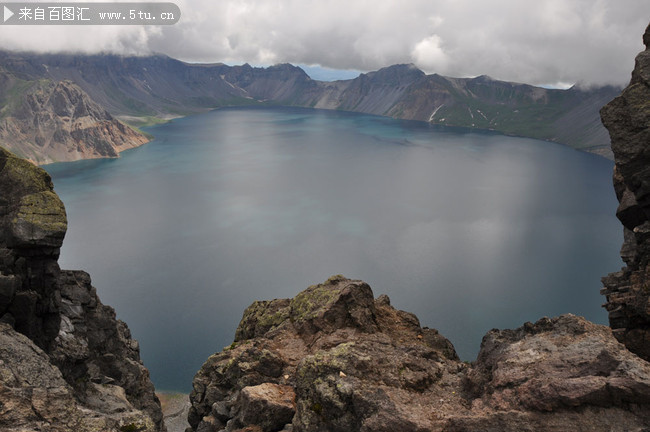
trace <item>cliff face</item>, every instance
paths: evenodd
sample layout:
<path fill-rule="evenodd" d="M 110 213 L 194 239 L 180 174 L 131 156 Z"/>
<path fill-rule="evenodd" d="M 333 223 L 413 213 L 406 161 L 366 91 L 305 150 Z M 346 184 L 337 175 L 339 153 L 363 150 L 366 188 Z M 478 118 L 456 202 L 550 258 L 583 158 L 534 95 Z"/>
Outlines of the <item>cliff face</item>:
<path fill-rule="evenodd" d="M 49 80 L 21 81 L 4 72 L 4 84 L 0 90 L 0 100 L 5 99 L 0 114 L 0 144 L 12 151 L 36 163 L 43 163 L 105 157 L 117 157 L 121 151 L 141 145 L 149 141 L 146 137 L 113 118 L 107 111 L 91 100 L 87 94 L 71 81 L 54 82 Z"/>
<path fill-rule="evenodd" d="M 116 319 L 113 309 L 101 303 L 85 272 L 60 270 L 57 261 L 67 226 L 65 207 L 53 191 L 51 180 L 46 172 L 0 148 L 0 340 L 0 430 L 32 430 L 70 431 L 113 430 L 163 431 L 162 414 L 146 369 L 140 362 L 138 344 L 131 338 L 127 325 Z"/>
<path fill-rule="evenodd" d="M 563 143 L 576 148 L 610 156 L 606 130 L 599 121 L 598 109 L 617 94 L 620 90 L 610 87 L 588 90 L 573 88 L 566 90 L 548 89 L 522 84 L 499 81 L 486 76 L 469 79 L 454 78 L 425 74 L 412 65 L 396 65 L 363 75 L 353 80 L 331 83 L 320 83 L 321 90 L 308 105 L 319 108 L 340 109 L 392 117 L 401 119 L 422 121 L 437 125 L 457 126 L 497 131 L 512 135 L 525 136 Z"/>
<path fill-rule="evenodd" d="M 644 35 L 645 50 L 637 56 L 630 84 L 620 95 L 601 110 L 602 119 L 610 134 L 612 148 L 615 158 L 614 184 L 619 203 L 617 215 L 624 227 L 624 242 L 620 254 L 627 265 L 622 271 L 611 274 L 603 279 L 604 287 L 602 293 L 608 298 L 605 306 L 609 313 L 609 320 L 617 338 L 631 350 L 647 360 L 650 360 L 650 25 Z"/>
<path fill-rule="evenodd" d="M 191 397 L 192 407 L 188 418 L 192 430 L 206 432 L 229 431 L 343 432 L 358 431 L 554 431 L 579 430 L 610 431 L 641 430 L 650 426 L 650 364 L 631 353 L 613 337 L 610 329 L 571 315 L 529 323 L 516 330 L 492 331 L 484 337 L 477 361 L 472 365 L 458 361 L 452 344 L 435 330 L 421 327 L 415 315 L 392 308 L 387 295 L 374 299 L 371 288 L 361 281 L 335 276 L 324 283 L 308 288 L 292 299 L 255 302 L 245 311 L 231 346 L 210 357 L 195 377 Z"/>

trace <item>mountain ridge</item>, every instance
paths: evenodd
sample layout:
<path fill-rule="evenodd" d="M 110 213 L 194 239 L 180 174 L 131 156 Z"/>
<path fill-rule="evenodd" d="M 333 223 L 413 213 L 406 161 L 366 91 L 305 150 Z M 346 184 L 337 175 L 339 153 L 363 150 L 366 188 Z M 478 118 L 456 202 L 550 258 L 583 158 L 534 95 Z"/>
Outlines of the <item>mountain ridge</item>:
<path fill-rule="evenodd" d="M 630 86 L 601 112 L 609 131 L 616 159 L 614 185 L 620 204 L 617 215 L 626 229 L 621 254 L 628 267 L 604 280 L 611 329 L 569 314 L 526 323 L 515 330 L 492 330 L 484 336 L 476 363 L 460 363 L 450 342 L 435 330 L 421 327 L 416 315 L 395 309 L 386 295 L 375 298 L 368 284 L 338 275 L 302 291 L 293 298 L 258 301 L 245 310 L 232 344 L 209 358 L 194 378 L 189 421 L 191 431 L 307 432 L 388 431 L 564 431 L 568 430 L 643 431 L 650 429 L 650 366 L 647 345 L 650 316 L 647 282 L 650 271 L 650 170 L 648 162 L 650 135 L 650 25 L 643 38 L 647 49 L 638 56 Z M 86 272 L 60 270 L 57 261 L 68 224 L 65 210 L 46 172 L 0 148 L 0 424 L 2 431 L 165 431 L 160 404 L 126 324 L 115 319 L 115 312 L 100 302 Z"/>
<path fill-rule="evenodd" d="M 0 145 L 33 162 L 41 164 L 53 162 L 103 157 L 117 157 L 121 151 L 141 145 L 149 141 L 148 137 L 117 120 L 78 86 L 69 80 L 56 81 L 49 78 L 18 72 L 12 72 L 0 67 Z"/>
<path fill-rule="evenodd" d="M 471 78 L 453 78 L 435 74 L 427 75 L 413 65 L 394 65 L 360 75 L 353 79 L 329 82 L 312 80 L 301 68 L 288 64 L 281 64 L 263 68 L 247 65 L 229 66 L 222 63 L 206 64 L 191 64 L 162 55 L 135 57 L 112 55 L 32 54 L 0 52 L 0 66 L 15 74 L 31 79 L 71 80 L 113 115 L 128 121 L 135 118 L 182 116 L 220 107 L 250 105 L 279 105 L 350 111 L 442 125 L 491 130 L 506 134 L 552 141 L 611 157 L 607 133 L 600 121 L 598 113 L 599 108 L 617 95 L 620 90 L 614 87 L 560 90 L 495 80 L 486 76 Z"/>

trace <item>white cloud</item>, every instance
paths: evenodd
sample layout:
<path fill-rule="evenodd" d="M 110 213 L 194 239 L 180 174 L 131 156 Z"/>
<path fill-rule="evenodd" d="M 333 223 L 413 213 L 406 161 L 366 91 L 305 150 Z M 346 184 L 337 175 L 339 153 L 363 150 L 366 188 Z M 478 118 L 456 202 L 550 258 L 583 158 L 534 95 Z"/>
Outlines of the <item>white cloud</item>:
<path fill-rule="evenodd" d="M 177 0 L 183 16 L 175 26 L 161 27 L 98 26 L 40 27 L 0 26 L 0 46 L 10 49 L 50 51 L 59 50 L 91 52 L 106 51 L 133 53 L 161 52 L 187 61 L 266 64 L 281 62 L 316 64 L 335 69 L 373 70 L 396 63 L 414 62 L 428 73 L 436 72 L 454 76 L 474 76 L 485 74 L 500 79 L 539 84 L 562 82 L 606 83 L 625 84 L 629 79 L 634 57 L 642 48 L 641 37 L 650 17 L 647 0 L 541 0 L 534 1 L 510 0 L 411 0 L 404 2 L 389 0 L 219 0 Z"/>
<path fill-rule="evenodd" d="M 449 58 L 442 48 L 442 39 L 437 35 L 432 35 L 417 43 L 411 54 L 413 60 L 418 66 L 426 71 L 434 71 L 442 74 L 446 73 Z"/>

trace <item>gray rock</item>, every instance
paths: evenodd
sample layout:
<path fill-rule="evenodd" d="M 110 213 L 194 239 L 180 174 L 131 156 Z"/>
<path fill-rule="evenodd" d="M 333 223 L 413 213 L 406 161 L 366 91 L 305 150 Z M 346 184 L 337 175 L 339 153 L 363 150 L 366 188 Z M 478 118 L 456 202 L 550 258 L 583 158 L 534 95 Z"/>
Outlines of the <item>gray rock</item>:
<path fill-rule="evenodd" d="M 529 323 L 516 330 L 493 330 L 484 337 L 479 357 L 473 365 L 460 362 L 451 344 L 435 330 L 421 327 L 416 315 L 394 309 L 385 295 L 369 303 L 373 293 L 365 283 L 336 276 L 322 284 L 310 287 L 292 299 L 257 302 L 247 309 L 237 331 L 240 339 L 220 353 L 211 356 L 195 377 L 190 398 L 192 405 L 188 418 L 192 431 L 270 431 L 291 430 L 296 432 L 391 431 L 562 431 L 566 429 L 604 431 L 642 430 L 650 427 L 650 364 L 632 353 L 616 340 L 610 329 L 571 315 Z"/>
<path fill-rule="evenodd" d="M 59 369 L 52 365 L 49 356 L 26 337 L 16 332 L 7 324 L 0 324 L 0 429 L 4 431 L 45 430 L 53 432 L 64 432 L 117 431 L 132 425 L 138 428 L 132 430 L 155 431 L 155 426 L 150 418 L 144 413 L 133 408 L 126 399 L 123 388 L 113 386 L 96 386 L 94 403 L 81 405 L 77 400 L 75 392 L 65 380 Z"/>
<path fill-rule="evenodd" d="M 630 83 L 621 95 L 602 108 L 601 115 L 603 123 L 609 131 L 612 149 L 615 157 L 614 186 L 620 204 L 616 214 L 624 226 L 624 242 L 620 253 L 627 266 L 620 272 L 611 274 L 603 279 L 604 288 L 601 292 L 607 299 L 605 306 L 609 314 L 610 326 L 614 329 L 616 337 L 631 350 L 650 361 L 650 290 L 646 281 L 650 279 L 650 207 L 650 104 L 650 29 L 649 25 L 644 36 L 645 50 L 637 56 Z"/>
<path fill-rule="evenodd" d="M 258 425 L 262 432 L 272 432 L 280 430 L 288 423 L 290 423 L 295 413 L 295 393 L 293 387 L 285 385 L 281 385 L 269 383 L 264 383 L 259 385 L 245 387 L 241 390 L 237 404 L 241 408 L 236 418 L 236 423 L 243 426 Z"/>
<path fill-rule="evenodd" d="M 309 287 L 292 299 L 256 302 L 246 310 L 236 334 L 236 341 L 222 352 L 211 357 L 195 377 L 190 398 L 192 406 L 188 420 L 194 430 L 295 430 L 356 430 L 363 425 L 371 430 L 376 425 L 382 424 L 402 430 L 407 425 L 426 425 L 431 407 L 423 402 L 438 395 L 437 382 L 459 381 L 457 357 L 452 345 L 434 330 L 421 328 L 418 319 L 412 314 L 394 309 L 386 295 L 375 301 L 370 287 L 362 282 L 334 276 L 324 283 Z M 420 409 L 401 411 L 406 407 L 396 401 L 402 398 L 422 401 Z M 287 399 L 295 392 L 295 415 Z M 278 403 L 280 389 L 287 398 Z"/>
<path fill-rule="evenodd" d="M 533 324 L 528 323 L 517 330 L 491 331 L 484 337 L 476 365 L 468 375 L 468 385 L 480 398 L 481 404 L 504 410 L 554 411 L 588 405 L 608 408 L 617 407 L 625 408 L 632 404 L 650 406 L 650 363 L 644 361 L 629 351 L 614 338 L 610 328 L 592 323 L 571 314 L 552 319 L 544 318 Z"/>
<path fill-rule="evenodd" d="M 67 227 L 65 208 L 55 193 L 49 175 L 43 170 L 0 148 L 0 279 L 0 321 L 9 325 L 21 335 L 21 342 L 28 341 L 38 352 L 37 358 L 23 361 L 35 370 L 21 370 L 21 356 L 5 354 L 4 371 L 17 371 L 9 382 L 17 389 L 0 394 L 0 406 L 11 407 L 17 394 L 21 394 L 26 398 L 22 408 L 12 410 L 12 418 L 25 414 L 23 420 L 14 422 L 19 427 L 38 429 L 47 423 L 54 430 L 83 430 L 86 424 L 93 430 L 115 430 L 123 426 L 145 431 L 165 431 L 161 409 L 147 370 L 140 361 L 137 342 L 132 340 L 127 325 L 116 319 L 114 310 L 100 302 L 87 274 L 79 271 L 61 271 L 57 262 L 59 252 Z M 46 412 L 33 407 L 48 406 Z M 78 422 L 80 426 L 71 426 L 71 421 Z"/>

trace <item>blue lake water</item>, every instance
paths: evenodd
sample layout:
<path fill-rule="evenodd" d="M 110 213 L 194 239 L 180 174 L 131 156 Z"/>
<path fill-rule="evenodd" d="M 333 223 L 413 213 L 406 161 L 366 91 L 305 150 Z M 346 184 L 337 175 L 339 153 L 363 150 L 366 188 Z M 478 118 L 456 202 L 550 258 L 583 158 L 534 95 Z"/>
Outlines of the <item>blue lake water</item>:
<path fill-rule="evenodd" d="M 209 355 L 230 344 L 243 311 L 253 300 L 292 297 L 300 291 L 337 273 L 367 281 L 377 295 L 388 294 L 394 306 L 417 314 L 423 326 L 436 328 L 453 342 L 463 360 L 474 360 L 483 335 L 491 328 L 515 328 L 528 321 L 569 312 L 606 324 L 606 313 L 601 308 L 600 277 L 622 267 L 618 254 L 623 232 L 614 215 L 617 204 L 611 182 L 613 162 L 548 142 L 429 126 L 425 124 L 349 113 L 301 109 L 225 109 L 180 119 L 147 130 L 157 138 L 149 144 L 123 153 L 120 159 L 84 161 L 46 166 L 68 211 L 69 229 L 62 251 L 61 268 L 88 270 L 103 302 L 113 306 L 141 344 L 141 355 L 158 389 L 189 391 L 192 377 Z"/>

